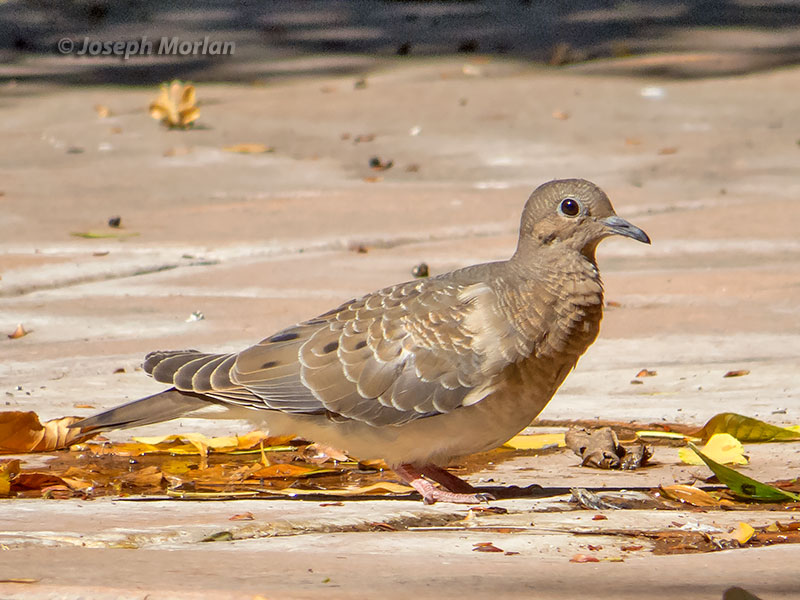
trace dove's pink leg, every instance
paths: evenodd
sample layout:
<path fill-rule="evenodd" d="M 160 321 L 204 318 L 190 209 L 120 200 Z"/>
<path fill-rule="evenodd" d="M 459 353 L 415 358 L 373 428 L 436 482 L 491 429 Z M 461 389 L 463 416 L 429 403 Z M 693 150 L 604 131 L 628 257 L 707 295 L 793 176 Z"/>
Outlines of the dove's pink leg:
<path fill-rule="evenodd" d="M 438 478 L 444 470 L 437 467 L 425 467 L 421 470 L 409 464 L 405 464 L 393 469 L 396 474 L 420 493 L 425 504 L 432 504 L 438 501 L 469 504 L 484 502 L 492 498 L 487 494 L 475 493 L 474 489 L 471 493 L 462 493 L 441 489 L 435 486 L 422 476 L 433 472 Z M 467 483 L 448 473 L 447 482 L 451 482 L 450 478 L 460 482 L 459 488 L 462 489 Z"/>
<path fill-rule="evenodd" d="M 425 477 L 439 483 L 445 489 L 451 492 L 467 494 L 472 493 L 476 493 L 475 489 L 467 482 L 456 476 L 444 469 L 435 465 L 427 465 L 419 470 Z"/>

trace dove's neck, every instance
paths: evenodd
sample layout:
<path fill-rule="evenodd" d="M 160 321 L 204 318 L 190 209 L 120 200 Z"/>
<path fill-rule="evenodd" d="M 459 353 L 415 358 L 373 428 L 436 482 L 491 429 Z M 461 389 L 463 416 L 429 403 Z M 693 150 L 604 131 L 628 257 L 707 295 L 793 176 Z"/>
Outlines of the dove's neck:
<path fill-rule="evenodd" d="M 512 312 L 516 327 L 527 335 L 538 336 L 537 328 L 548 327 L 547 344 L 550 352 L 571 354 L 577 359 L 595 339 L 599 331 L 599 324 L 602 317 L 603 289 L 599 273 L 594 260 L 579 252 L 551 252 L 549 247 L 537 256 L 529 256 L 527 260 L 520 260 L 519 255 L 511 259 L 507 265 L 515 308 Z"/>

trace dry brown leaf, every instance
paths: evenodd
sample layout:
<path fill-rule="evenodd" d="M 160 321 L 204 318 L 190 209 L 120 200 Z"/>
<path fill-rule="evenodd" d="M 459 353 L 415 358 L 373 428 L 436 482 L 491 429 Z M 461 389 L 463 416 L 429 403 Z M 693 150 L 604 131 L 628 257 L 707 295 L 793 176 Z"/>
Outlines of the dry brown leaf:
<path fill-rule="evenodd" d="M 480 552 L 501 553 L 505 551 L 495 546 L 490 542 L 482 542 L 473 544 L 473 551 Z"/>
<path fill-rule="evenodd" d="M 161 84 L 158 98 L 149 105 L 150 116 L 160 121 L 169 128 L 189 128 L 200 115 L 196 102 L 195 86 L 175 80 L 168 84 Z"/>
<path fill-rule="evenodd" d="M 600 562 L 600 560 L 594 556 L 582 554 L 575 554 L 570 558 L 570 562 L 577 563 L 581 563 Z"/>
<path fill-rule="evenodd" d="M 234 521 L 249 520 L 253 520 L 255 519 L 254 515 L 250 512 L 244 512 L 246 513 L 236 514 L 230 517 L 229 520 Z"/>
<path fill-rule="evenodd" d="M 648 377 L 653 377 L 657 375 L 657 371 L 654 370 L 642 369 L 636 375 L 637 378 Z"/>
<path fill-rule="evenodd" d="M 740 369 L 738 370 L 733 370 L 726 372 L 723 376 L 723 378 L 728 378 L 745 376 L 751 373 L 746 369 Z"/>
<path fill-rule="evenodd" d="M 658 155 L 669 155 L 674 154 L 678 152 L 678 148 L 674 147 L 664 147 L 658 150 Z"/>
<path fill-rule="evenodd" d="M 69 426 L 83 419 L 72 416 L 51 420 L 41 424 L 35 412 L 8 411 L 0 413 L 0 454 L 7 454 L 29 452 L 47 452 L 67 447 L 91 437 L 95 434 L 84 434 L 78 429 L 71 429 Z"/>
<path fill-rule="evenodd" d="M 223 147 L 223 151 L 229 152 L 247 154 L 267 153 L 275 151 L 273 147 L 258 143 L 242 143 Z"/>
<path fill-rule="evenodd" d="M 16 328 L 12 333 L 8 334 L 8 338 L 13 339 L 18 339 L 27 335 L 31 332 L 26 330 L 23 324 L 18 324 Z"/>

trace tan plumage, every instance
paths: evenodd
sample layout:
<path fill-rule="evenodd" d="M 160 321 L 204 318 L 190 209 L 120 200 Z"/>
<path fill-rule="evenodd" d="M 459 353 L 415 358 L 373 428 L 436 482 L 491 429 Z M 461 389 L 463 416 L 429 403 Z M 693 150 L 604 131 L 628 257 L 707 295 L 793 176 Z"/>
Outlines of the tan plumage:
<path fill-rule="evenodd" d="M 75 424 L 85 431 L 135 426 L 185 415 L 213 404 L 229 407 L 228 416 L 252 418 L 275 433 L 292 433 L 344 449 L 361 458 L 383 458 L 427 500 L 476 501 L 474 490 L 439 467 L 455 457 L 495 447 L 522 429 L 541 411 L 600 330 L 603 290 L 595 262 L 596 243 L 609 235 L 619 234 L 650 243 L 645 233 L 616 216 L 606 194 L 585 180 L 561 180 L 542 185 L 530 196 L 523 213 L 517 250 L 509 261 L 475 265 L 436 277 L 398 284 L 345 303 L 324 314 L 281 331 L 237 354 L 205 354 L 195 351 L 152 352 L 146 358 L 143 368 L 157 380 L 174 387 Z M 440 482 L 444 489 L 435 487 L 421 476 Z"/>

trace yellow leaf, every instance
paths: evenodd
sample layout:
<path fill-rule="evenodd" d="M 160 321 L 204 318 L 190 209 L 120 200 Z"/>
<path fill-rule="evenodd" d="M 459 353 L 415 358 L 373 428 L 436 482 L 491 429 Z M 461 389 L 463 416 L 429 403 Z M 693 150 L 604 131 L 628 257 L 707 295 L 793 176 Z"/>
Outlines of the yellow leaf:
<path fill-rule="evenodd" d="M 748 459 L 744 454 L 744 450 L 741 442 L 728 433 L 720 433 L 712 436 L 707 443 L 701 450 L 705 455 L 714 461 L 721 464 L 748 464 Z M 705 464 L 696 453 L 689 448 L 681 448 L 679 451 L 679 456 L 682 462 L 692 465 L 701 465 Z"/>
<path fill-rule="evenodd" d="M 720 413 L 711 418 L 701 429 L 690 434 L 707 440 L 716 433 L 728 433 L 742 442 L 756 442 L 793 441 L 800 440 L 800 432 L 791 428 L 784 428 L 769 424 L 754 418 L 748 417 L 734 413 Z"/>
<path fill-rule="evenodd" d="M 564 433 L 540 433 L 542 434 L 524 435 L 518 435 L 513 437 L 504 444 L 503 447 L 521 450 L 536 450 L 549 448 L 564 447 L 566 446 Z"/>
<path fill-rule="evenodd" d="M 744 522 L 739 522 L 737 527 L 733 533 L 734 537 L 739 543 L 739 544 L 743 545 L 752 538 L 755 533 L 754 528 L 748 524 Z"/>
<path fill-rule="evenodd" d="M 158 97 L 149 105 L 149 114 L 155 119 L 159 120 L 165 125 L 171 128 L 187 128 L 198 119 L 200 113 L 196 105 L 196 96 L 194 86 L 187 84 L 186 85 L 175 79 L 169 85 L 161 84 Z"/>
<path fill-rule="evenodd" d="M 273 152 L 274 148 L 258 143 L 242 143 L 223 147 L 223 151 L 248 154 Z"/>
<path fill-rule="evenodd" d="M 11 483 L 11 479 L 20 472 L 20 460 L 14 459 L 0 464 L 0 497 L 6 497 L 10 495 Z"/>
<path fill-rule="evenodd" d="M 676 501 L 696 506 L 719 506 L 720 502 L 708 493 L 700 489 L 691 486 L 680 484 L 666 486 L 660 486 L 660 491 L 663 496 Z"/>
<path fill-rule="evenodd" d="M 292 496 L 301 495 L 319 495 L 342 496 L 379 495 L 404 494 L 412 493 L 415 490 L 411 487 L 391 482 L 381 482 L 373 484 L 359 487 L 340 489 L 311 489 L 285 488 L 281 490 L 269 490 L 269 493 Z"/>

